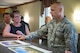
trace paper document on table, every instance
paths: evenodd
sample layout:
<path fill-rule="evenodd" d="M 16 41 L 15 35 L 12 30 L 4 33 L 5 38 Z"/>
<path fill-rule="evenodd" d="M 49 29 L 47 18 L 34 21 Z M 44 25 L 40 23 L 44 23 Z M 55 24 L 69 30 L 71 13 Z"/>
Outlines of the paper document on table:
<path fill-rule="evenodd" d="M 47 50 L 36 46 L 32 45 L 28 47 L 31 47 L 43 52 L 44 53 L 52 53 L 52 51 Z"/>
<path fill-rule="evenodd" d="M 49 51 L 35 46 L 31 45 L 30 46 L 26 46 L 16 47 L 10 47 L 9 49 L 16 53 L 52 53 L 52 51 Z"/>
<path fill-rule="evenodd" d="M 28 43 L 18 40 L 13 40 L 9 41 L 0 41 L 0 44 L 7 47 L 16 46 L 26 45 L 30 45 L 30 43 Z"/>

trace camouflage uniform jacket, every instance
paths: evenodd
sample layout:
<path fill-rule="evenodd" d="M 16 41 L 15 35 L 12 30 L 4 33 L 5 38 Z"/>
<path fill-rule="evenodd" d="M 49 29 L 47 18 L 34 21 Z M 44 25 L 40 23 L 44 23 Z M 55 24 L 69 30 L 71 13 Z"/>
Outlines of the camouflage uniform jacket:
<path fill-rule="evenodd" d="M 42 35 L 47 32 L 48 32 L 48 36 L 47 34 L 48 37 L 47 40 L 48 38 L 48 46 L 51 47 L 55 47 L 53 48 L 58 47 L 63 47 L 66 49 L 64 50 L 69 50 L 73 52 L 71 53 L 77 53 L 77 46 L 78 38 L 78 34 L 76 32 L 75 28 L 69 20 L 65 17 L 64 17 L 62 21 L 58 24 L 57 25 L 55 20 L 51 20 L 50 23 L 49 23 L 37 31 L 30 33 L 29 36 L 26 36 L 26 39 L 30 40 L 28 39 L 33 39 Z"/>

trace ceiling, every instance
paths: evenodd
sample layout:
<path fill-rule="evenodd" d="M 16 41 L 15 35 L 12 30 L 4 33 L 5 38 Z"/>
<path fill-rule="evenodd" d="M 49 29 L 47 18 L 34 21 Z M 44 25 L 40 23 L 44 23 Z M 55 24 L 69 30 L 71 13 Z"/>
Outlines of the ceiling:
<path fill-rule="evenodd" d="M 0 8 L 5 8 L 18 5 L 21 4 L 34 1 L 35 0 L 0 0 Z"/>

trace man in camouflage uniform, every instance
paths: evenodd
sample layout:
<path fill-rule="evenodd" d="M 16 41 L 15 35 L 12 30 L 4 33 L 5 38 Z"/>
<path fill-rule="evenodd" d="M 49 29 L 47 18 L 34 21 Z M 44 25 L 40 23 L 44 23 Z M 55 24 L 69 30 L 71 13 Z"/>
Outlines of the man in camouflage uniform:
<path fill-rule="evenodd" d="M 47 38 L 48 36 L 47 40 L 48 38 L 48 46 L 52 48 L 53 48 L 53 53 L 77 53 L 77 49 L 78 35 L 76 32 L 75 28 L 72 23 L 68 20 L 66 16 L 64 16 L 64 7 L 62 3 L 60 2 L 56 2 L 52 4 L 51 7 L 51 14 L 53 18 L 50 22 L 43 27 L 37 31 L 31 33 L 25 37 L 25 36 L 18 37 L 18 39 L 28 39 L 26 40 L 34 39 L 34 38 L 42 36 L 44 33 L 48 32 Z"/>

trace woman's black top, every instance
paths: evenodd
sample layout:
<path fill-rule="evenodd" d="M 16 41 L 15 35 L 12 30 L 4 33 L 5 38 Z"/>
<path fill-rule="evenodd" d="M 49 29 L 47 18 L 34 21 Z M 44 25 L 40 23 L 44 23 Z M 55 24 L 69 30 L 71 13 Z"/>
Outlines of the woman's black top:
<path fill-rule="evenodd" d="M 16 34 L 17 29 L 18 30 L 22 32 L 22 33 L 26 35 L 25 24 L 21 24 L 21 26 L 19 27 L 17 27 L 12 24 L 10 24 L 11 29 L 10 32 L 11 33 Z"/>

